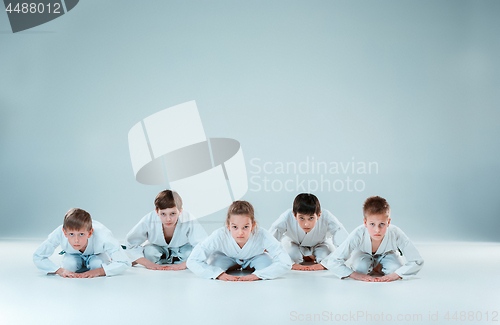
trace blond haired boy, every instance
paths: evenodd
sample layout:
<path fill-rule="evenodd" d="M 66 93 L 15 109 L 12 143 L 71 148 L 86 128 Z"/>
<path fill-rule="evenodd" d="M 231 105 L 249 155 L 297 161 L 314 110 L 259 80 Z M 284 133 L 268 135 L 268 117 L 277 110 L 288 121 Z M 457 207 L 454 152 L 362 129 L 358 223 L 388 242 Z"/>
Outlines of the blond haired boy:
<path fill-rule="evenodd" d="M 33 256 L 33 261 L 38 268 L 47 274 L 57 274 L 62 277 L 75 278 L 89 278 L 101 276 L 110 276 L 122 273 L 132 265 L 118 242 L 113 236 L 110 230 L 97 221 L 91 219 L 90 214 L 84 210 L 75 208 L 69 210 L 65 215 L 63 224 L 54 230 L 35 252 Z M 58 246 L 61 246 L 62 250 L 65 251 L 62 266 L 58 266 L 53 262 L 49 258 Z"/>
<path fill-rule="evenodd" d="M 356 228 L 348 237 L 344 243 L 321 263 L 340 278 L 350 277 L 356 280 L 372 282 L 386 282 L 410 278 L 419 272 L 424 262 L 417 249 L 404 233 L 396 226 L 390 224 L 390 207 L 386 200 L 377 196 L 372 196 L 366 200 L 363 207 L 364 224 Z M 352 256 L 351 268 L 347 267 L 345 263 Z M 406 260 L 404 266 L 399 257 L 403 256 Z M 376 278 L 372 275 L 383 275 Z"/>

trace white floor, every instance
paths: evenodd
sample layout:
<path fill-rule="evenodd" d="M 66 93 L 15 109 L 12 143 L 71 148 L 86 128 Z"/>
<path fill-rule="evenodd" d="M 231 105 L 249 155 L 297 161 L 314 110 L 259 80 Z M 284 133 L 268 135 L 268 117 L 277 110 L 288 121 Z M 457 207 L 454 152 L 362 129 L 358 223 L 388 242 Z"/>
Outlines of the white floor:
<path fill-rule="evenodd" d="M 198 278 L 188 270 L 173 272 L 151 271 L 141 267 L 134 267 L 122 275 L 108 278 L 80 279 L 64 279 L 57 276 L 47 276 L 38 271 L 32 262 L 32 254 L 42 241 L 0 240 L 0 324 L 128 324 L 295 324 L 326 323 L 381 324 L 393 323 L 426 324 L 498 324 L 500 308 L 500 243 L 464 243 L 416 244 L 425 260 L 424 268 L 415 279 L 390 283 L 365 283 L 352 280 L 339 280 L 327 271 L 307 272 L 291 271 L 281 278 L 267 281 L 229 283 Z"/>

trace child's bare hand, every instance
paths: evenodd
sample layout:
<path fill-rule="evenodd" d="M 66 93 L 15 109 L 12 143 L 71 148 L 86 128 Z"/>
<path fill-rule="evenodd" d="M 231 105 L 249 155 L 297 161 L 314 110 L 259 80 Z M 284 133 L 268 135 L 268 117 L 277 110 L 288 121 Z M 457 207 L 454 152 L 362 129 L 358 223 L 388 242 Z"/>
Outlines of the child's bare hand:
<path fill-rule="evenodd" d="M 261 280 L 260 278 L 253 274 L 251 274 L 249 275 L 244 276 L 238 278 L 240 279 L 237 281 L 252 281 Z"/>
<path fill-rule="evenodd" d="M 240 279 L 239 277 L 230 275 L 224 272 L 224 273 L 221 274 L 216 278 L 223 281 L 238 281 Z"/>
<path fill-rule="evenodd" d="M 90 270 L 79 274 L 81 278 L 92 278 L 106 275 L 103 268 L 97 268 L 99 269 Z"/>
<path fill-rule="evenodd" d="M 64 278 L 79 278 L 81 277 L 80 274 L 75 273 L 62 268 L 59 268 L 55 273 Z"/>
<path fill-rule="evenodd" d="M 170 266 L 168 265 L 162 265 L 152 264 L 154 265 L 149 265 L 145 266 L 147 269 L 152 270 L 169 270 L 166 268 Z"/>
<path fill-rule="evenodd" d="M 165 269 L 174 271 L 183 270 L 187 268 L 186 266 L 186 262 L 184 262 L 182 263 L 170 265 L 165 265 Z"/>
<path fill-rule="evenodd" d="M 356 280 L 361 281 L 370 282 L 374 282 L 376 281 L 375 278 L 372 277 L 368 275 L 362 274 L 357 272 L 353 272 L 348 276 Z"/>
<path fill-rule="evenodd" d="M 303 271 L 306 270 L 306 266 L 299 264 L 293 264 L 292 266 L 292 270 L 299 270 Z"/>
<path fill-rule="evenodd" d="M 389 282 L 397 280 L 402 278 L 397 274 L 395 273 L 391 273 L 393 274 L 386 275 L 382 277 L 376 278 L 376 282 Z"/>
<path fill-rule="evenodd" d="M 305 271 L 311 271 L 326 270 L 326 269 L 323 265 L 318 263 L 319 264 L 315 264 L 307 266 L 306 267 Z"/>
<path fill-rule="evenodd" d="M 292 270 L 311 271 L 324 270 L 326 269 L 323 265 L 319 264 L 307 265 L 293 264 L 292 266 Z"/>

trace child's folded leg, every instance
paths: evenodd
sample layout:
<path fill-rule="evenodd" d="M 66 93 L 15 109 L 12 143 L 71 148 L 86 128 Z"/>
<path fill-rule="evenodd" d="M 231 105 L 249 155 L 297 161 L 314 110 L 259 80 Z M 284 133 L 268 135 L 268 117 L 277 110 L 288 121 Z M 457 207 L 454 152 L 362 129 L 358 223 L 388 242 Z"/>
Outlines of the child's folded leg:
<path fill-rule="evenodd" d="M 292 260 L 295 264 L 299 264 L 303 262 L 303 257 L 302 253 L 298 244 L 293 242 L 290 238 L 285 236 L 282 240 L 282 245 Z"/>
<path fill-rule="evenodd" d="M 65 253 L 64 256 L 62 264 L 62 268 L 67 270 L 71 272 L 76 272 L 81 270 L 84 269 L 84 261 L 81 255 Z"/>
<path fill-rule="evenodd" d="M 320 243 L 313 247 L 313 254 L 315 257 L 316 263 L 319 263 L 325 258 L 333 251 L 330 246 L 326 243 Z"/>
<path fill-rule="evenodd" d="M 207 260 L 207 264 L 209 264 L 220 268 L 224 270 L 228 270 L 232 267 L 234 267 L 239 268 L 240 266 L 233 258 L 229 257 L 224 254 L 220 253 L 215 253 Z"/>
<path fill-rule="evenodd" d="M 364 253 L 360 251 L 358 251 L 352 258 L 352 260 L 351 269 L 358 273 L 364 274 L 368 274 L 372 272 L 373 268 L 374 261 L 373 257 L 369 254 Z"/>
<path fill-rule="evenodd" d="M 393 273 L 403 265 L 399 258 L 397 253 L 393 252 L 390 252 L 381 258 L 379 262 L 382 266 L 382 273 L 385 275 L 391 274 Z"/>
<path fill-rule="evenodd" d="M 178 248 L 176 248 L 171 250 L 170 255 L 174 257 L 177 257 L 178 261 L 175 263 L 181 263 L 187 261 L 187 260 L 191 253 L 193 248 L 190 244 L 186 244 Z"/>
<path fill-rule="evenodd" d="M 148 260 L 158 265 L 163 254 L 169 255 L 168 251 L 166 251 L 163 247 L 152 244 L 151 244 L 144 247 L 144 257 Z"/>
<path fill-rule="evenodd" d="M 264 269 L 265 268 L 272 264 L 273 261 L 271 257 L 268 253 L 263 253 L 252 258 L 246 263 L 245 263 L 244 267 L 248 266 L 256 270 Z"/>
<path fill-rule="evenodd" d="M 87 261 L 87 268 L 90 270 L 97 269 L 103 267 L 103 265 L 106 265 L 110 263 L 109 257 L 105 254 L 94 254 L 96 255 L 91 255 Z"/>

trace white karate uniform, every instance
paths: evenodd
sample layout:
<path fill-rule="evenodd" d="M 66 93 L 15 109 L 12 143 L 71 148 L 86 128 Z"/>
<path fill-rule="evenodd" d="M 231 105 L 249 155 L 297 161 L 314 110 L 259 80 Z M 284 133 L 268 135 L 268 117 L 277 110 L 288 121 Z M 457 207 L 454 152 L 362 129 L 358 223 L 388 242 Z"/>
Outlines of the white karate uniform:
<path fill-rule="evenodd" d="M 184 210 L 179 217 L 171 241 L 167 244 L 166 242 L 162 222 L 155 209 L 141 219 L 137 225 L 133 227 L 126 237 L 126 253 L 133 262 L 142 257 L 143 257 L 155 263 L 172 263 L 173 257 L 177 257 L 180 262 L 186 261 L 192 250 L 192 248 L 207 237 L 206 232 L 196 219 L 191 216 L 188 212 Z M 166 260 L 160 262 L 160 258 L 164 253 L 166 256 Z"/>
<path fill-rule="evenodd" d="M 89 269 L 103 268 L 106 276 L 110 276 L 122 273 L 132 265 L 119 243 L 113 236 L 110 230 L 96 220 L 92 220 L 93 232 L 91 236 L 88 240 L 87 246 L 83 254 L 78 250 L 73 249 L 63 231 L 62 225 L 55 229 L 41 245 L 33 255 L 33 260 L 36 266 L 45 273 L 55 273 L 60 267 L 53 263 L 49 258 L 58 246 L 66 252 L 62 264 L 63 268 L 73 272 L 82 271 Z"/>
<path fill-rule="evenodd" d="M 372 254 L 372 245 L 370 236 L 367 228 L 363 225 L 357 227 L 337 249 L 320 263 L 325 267 L 331 271 L 340 278 L 348 277 L 351 273 L 355 271 L 359 273 L 368 274 L 380 263 L 383 267 L 382 272 L 385 274 L 390 274 L 394 272 L 404 279 L 409 278 L 416 274 L 422 267 L 424 262 L 417 249 L 401 229 L 394 225 L 390 224 L 380 245 L 375 254 Z M 352 269 L 344 265 L 352 253 Z M 406 260 L 406 264 L 402 264 L 399 258 L 400 252 Z"/>
<path fill-rule="evenodd" d="M 298 222 L 294 217 L 292 209 L 288 209 L 273 223 L 269 231 L 276 239 L 282 241 L 283 246 L 290 256 L 293 261 L 298 264 L 303 261 L 303 256 L 314 255 L 318 263 L 322 261 L 326 257 L 347 238 L 348 234 L 344 227 L 334 215 L 327 210 L 323 210 L 314 227 L 309 233 L 305 233 L 303 229 L 299 226 Z"/>
<path fill-rule="evenodd" d="M 194 273 L 204 278 L 211 279 L 215 279 L 224 272 L 231 266 L 238 264 L 245 268 L 248 266 L 255 268 L 253 274 L 262 279 L 272 279 L 282 275 L 291 269 L 292 263 L 291 259 L 281 245 L 269 232 L 257 226 L 253 231 L 245 245 L 241 249 L 233 238 L 227 227 L 222 227 L 215 231 L 206 239 L 194 248 L 187 262 L 187 267 Z"/>

